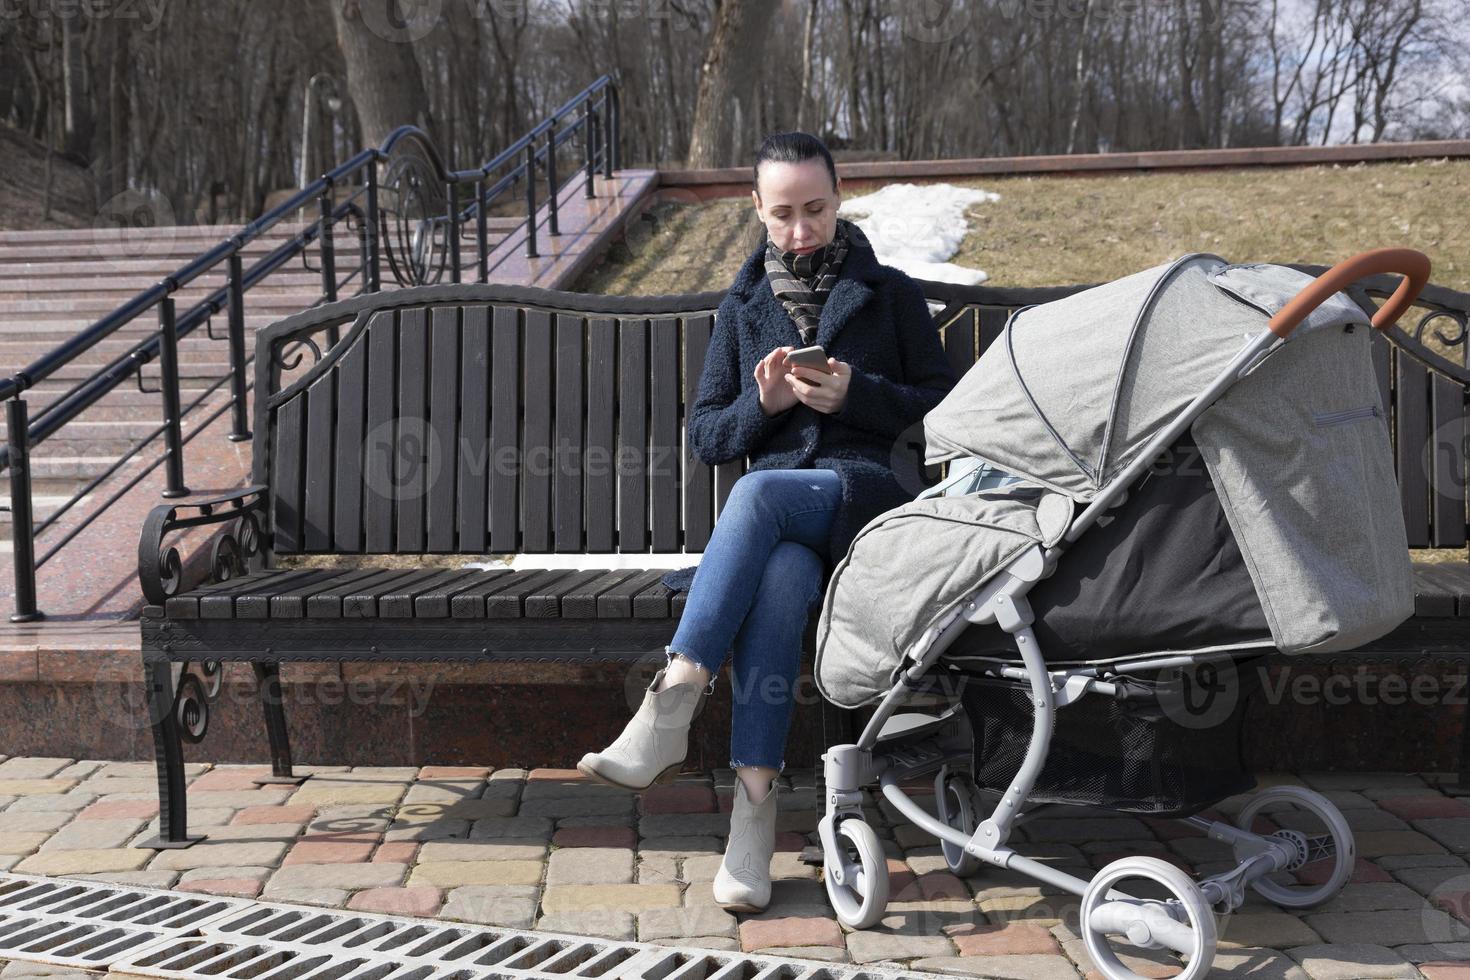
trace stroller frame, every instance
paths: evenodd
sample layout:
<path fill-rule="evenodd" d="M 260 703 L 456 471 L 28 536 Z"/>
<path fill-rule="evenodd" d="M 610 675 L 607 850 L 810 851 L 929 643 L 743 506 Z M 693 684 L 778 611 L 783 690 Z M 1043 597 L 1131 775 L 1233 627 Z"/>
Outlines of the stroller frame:
<path fill-rule="evenodd" d="M 1008 843 L 1046 761 L 1057 712 L 1089 694 L 1115 695 L 1118 688 L 1109 678 L 1137 670 L 1188 666 L 1233 657 L 1242 649 L 1146 654 L 1125 662 L 1062 668 L 1048 667 L 1031 626 L 1035 618 L 1026 594 L 1054 571 L 1062 552 L 1111 508 L 1120 505 L 1154 460 L 1226 391 L 1287 342 L 1293 329 L 1326 298 L 1364 275 L 1396 271 L 1406 278 L 1371 321 L 1380 330 L 1391 326 L 1415 298 L 1430 272 L 1427 257 L 1408 249 L 1377 249 L 1341 262 L 1304 289 L 1240 350 L 1218 377 L 1138 452 L 1133 460 L 1091 500 L 1055 546 L 1031 545 L 925 632 L 905 658 L 896 680 L 854 743 L 831 746 L 824 755 L 825 805 L 818 827 L 828 894 L 840 920 L 851 928 L 871 928 L 883 915 L 888 895 L 886 855 L 863 815 L 863 788 L 875 784 L 898 813 L 939 840 L 951 870 L 971 875 L 983 864 L 1009 869 L 1082 897 L 1079 930 L 1097 967 L 1111 980 L 1137 980 L 1139 975 L 1122 962 L 1105 937 L 1117 933 L 1139 948 L 1174 950 L 1188 961 L 1178 980 L 1195 980 L 1208 972 L 1218 939 L 1217 914 L 1227 914 L 1243 904 L 1247 885 L 1278 905 L 1306 908 L 1330 899 L 1351 877 L 1355 860 L 1353 836 L 1340 811 L 1322 795 L 1293 785 L 1258 791 L 1233 825 L 1199 815 L 1177 818 L 1232 848 L 1236 866 L 1198 881 L 1158 857 L 1129 856 L 1110 863 L 1088 881 L 1016 852 Z M 992 623 L 1014 637 L 1023 667 L 997 662 L 986 675 L 1028 687 L 1034 715 L 1031 737 L 1021 767 L 988 816 L 977 820 L 964 784 L 950 801 L 954 771 L 969 768 L 973 746 L 962 708 L 956 703 L 938 715 L 899 714 L 961 632 L 971 625 Z M 1267 836 L 1250 831 L 1254 816 L 1270 804 L 1285 802 L 1304 808 L 1322 821 L 1327 833 L 1311 835 L 1287 828 Z M 1271 881 L 1267 876 L 1333 857 L 1333 871 L 1324 883 L 1298 888 Z M 938 818 L 905 794 L 900 784 L 933 774 Z M 1140 878 L 1165 888 L 1168 900 L 1137 898 L 1114 884 Z"/>

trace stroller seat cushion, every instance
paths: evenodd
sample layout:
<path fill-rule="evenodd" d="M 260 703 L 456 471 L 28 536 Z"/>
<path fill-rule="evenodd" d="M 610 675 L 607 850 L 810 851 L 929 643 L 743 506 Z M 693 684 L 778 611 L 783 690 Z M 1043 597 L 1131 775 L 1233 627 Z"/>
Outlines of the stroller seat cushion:
<path fill-rule="evenodd" d="M 820 693 L 837 705 L 852 708 L 877 700 L 892 686 L 907 654 L 915 648 L 929 626 L 1001 570 L 1022 551 L 1059 532 L 1057 505 L 1045 503 L 1052 495 L 1036 487 L 1018 484 L 998 490 L 960 496 L 941 496 L 915 500 L 880 515 L 862 529 L 830 579 L 817 630 L 815 677 Z M 1044 503 L 1047 525 L 1045 532 L 1037 519 Z"/>

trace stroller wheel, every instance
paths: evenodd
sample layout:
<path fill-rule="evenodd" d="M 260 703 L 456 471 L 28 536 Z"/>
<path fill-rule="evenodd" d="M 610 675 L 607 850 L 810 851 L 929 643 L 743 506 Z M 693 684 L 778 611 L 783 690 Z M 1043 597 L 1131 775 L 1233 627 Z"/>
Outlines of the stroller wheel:
<path fill-rule="evenodd" d="M 1235 820 L 1238 828 L 1292 843 L 1297 851 L 1297 859 L 1283 871 L 1254 880 L 1251 885 L 1262 897 L 1286 908 L 1308 908 L 1321 904 L 1334 896 L 1347 882 L 1355 868 L 1355 847 L 1353 834 L 1340 810 L 1321 794 L 1302 787 L 1282 785 L 1268 788 L 1251 798 Z"/>
<path fill-rule="evenodd" d="M 974 803 L 976 787 L 969 775 L 964 773 L 949 773 L 944 769 L 936 778 L 935 796 L 940 819 L 949 826 L 967 835 L 973 835 L 978 825 Z M 949 869 L 960 878 L 977 874 L 984 862 L 949 841 L 941 840 L 941 848 Z"/>
<path fill-rule="evenodd" d="M 1080 913 L 1080 927 L 1087 951 L 1106 980 L 1142 980 L 1141 976 L 1122 961 L 1107 937 L 1119 934 L 1135 947 L 1170 950 L 1186 960 L 1184 967 L 1172 980 L 1197 980 L 1207 975 L 1215 954 L 1218 937 L 1215 915 L 1196 883 L 1179 868 L 1153 857 L 1131 856 L 1110 863 L 1094 877 L 1083 895 Z M 1112 890 L 1123 881 L 1131 882 L 1120 893 Z M 1139 890 L 1138 882 L 1152 883 Z M 1161 886 L 1167 897 L 1157 897 Z"/>
<path fill-rule="evenodd" d="M 839 841 L 839 853 L 827 855 L 824 876 L 828 897 L 841 923 L 852 929 L 865 929 L 877 924 L 888 903 L 889 883 L 885 851 L 874 830 L 860 819 L 850 818 L 839 822 L 835 828 Z"/>

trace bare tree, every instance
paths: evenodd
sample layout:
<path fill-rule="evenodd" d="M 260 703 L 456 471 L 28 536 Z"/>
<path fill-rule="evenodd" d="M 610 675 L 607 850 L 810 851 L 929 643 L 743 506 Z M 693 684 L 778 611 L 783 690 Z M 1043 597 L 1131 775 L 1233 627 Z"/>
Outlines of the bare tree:
<path fill-rule="evenodd" d="M 734 137 L 738 122 L 738 109 L 749 82 L 748 66 L 758 58 L 766 28 L 776 9 L 776 0 L 722 0 L 701 68 L 687 161 L 690 167 L 701 168 L 729 166 L 735 164 Z"/>
<path fill-rule="evenodd" d="M 412 22 L 406 19 L 399 0 L 326 0 L 331 6 L 339 45 L 346 67 L 348 96 L 358 115 L 364 138 L 371 143 L 380 142 L 395 128 L 406 123 L 416 124 L 430 133 L 434 131 L 419 66 L 414 55 Z"/>

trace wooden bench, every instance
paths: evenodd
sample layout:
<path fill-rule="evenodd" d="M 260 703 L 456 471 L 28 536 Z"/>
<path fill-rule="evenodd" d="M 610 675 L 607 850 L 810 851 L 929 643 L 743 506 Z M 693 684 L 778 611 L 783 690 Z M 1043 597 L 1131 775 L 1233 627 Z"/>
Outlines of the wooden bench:
<path fill-rule="evenodd" d="M 250 662 L 257 677 L 270 746 L 273 773 L 258 782 L 295 782 L 280 689 L 279 664 L 295 661 L 637 660 L 660 653 L 673 636 L 686 597 L 661 585 L 662 568 L 507 570 L 281 567 L 280 557 L 304 555 L 646 554 L 702 551 L 743 463 L 709 467 L 692 457 L 682 437 L 722 292 L 648 298 L 609 297 L 497 285 L 443 285 L 382 292 L 317 307 L 269 326 L 256 339 L 252 486 L 214 499 L 161 505 L 148 516 L 139 546 L 142 652 L 160 790 L 160 834 L 143 847 L 180 847 L 195 842 L 186 825 L 183 743 L 203 740 L 226 660 Z M 1406 514 L 1415 544 L 1462 548 L 1465 542 L 1464 453 L 1416 467 L 1430 434 L 1464 430 L 1467 372 L 1409 333 L 1378 347 L 1386 397 L 1398 435 Z M 1087 288 L 1002 289 L 926 283 L 946 349 L 960 374 L 999 333 L 1011 310 Z M 1470 567 L 1460 563 L 1421 570 L 1423 617 L 1470 617 Z M 1421 301 L 1433 318 L 1417 329 L 1455 323 L 1461 348 L 1470 297 L 1431 287 Z M 174 545 L 181 534 L 213 535 L 187 559 Z M 1369 308 L 1394 285 L 1387 277 L 1358 291 Z M 848 719 L 824 714 L 835 738 Z M 805 643 L 814 646 L 814 616 Z"/>

